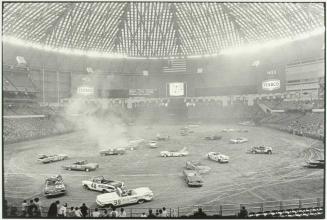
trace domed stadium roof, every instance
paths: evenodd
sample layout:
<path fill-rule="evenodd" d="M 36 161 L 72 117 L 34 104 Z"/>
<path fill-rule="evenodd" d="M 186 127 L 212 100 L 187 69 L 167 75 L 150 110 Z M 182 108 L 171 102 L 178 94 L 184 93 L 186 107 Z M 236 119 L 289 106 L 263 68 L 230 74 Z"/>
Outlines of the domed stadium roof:
<path fill-rule="evenodd" d="M 3 14 L 3 35 L 12 37 L 46 46 L 57 48 L 64 48 L 120 54 L 131 57 L 166 57 L 192 55 L 215 54 L 226 48 L 232 48 L 255 43 L 262 43 L 277 39 L 292 38 L 304 33 L 308 33 L 324 26 L 324 3 L 200 3 L 142 2 L 98 2 L 92 3 L 88 2 L 36 3 L 13 3 L 4 3 Z"/>

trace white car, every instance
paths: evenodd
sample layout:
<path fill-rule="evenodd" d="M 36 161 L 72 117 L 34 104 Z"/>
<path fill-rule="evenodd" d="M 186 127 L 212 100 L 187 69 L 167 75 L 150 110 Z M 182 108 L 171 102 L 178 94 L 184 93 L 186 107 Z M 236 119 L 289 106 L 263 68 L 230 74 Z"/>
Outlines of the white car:
<path fill-rule="evenodd" d="M 150 148 L 158 148 L 157 141 L 150 141 L 148 144 Z"/>
<path fill-rule="evenodd" d="M 124 183 L 120 181 L 112 180 L 105 179 L 103 176 L 97 176 L 99 177 L 94 177 L 91 179 L 82 181 L 82 184 L 85 189 L 93 190 L 103 192 L 111 192 L 115 191 L 118 187 L 121 188 L 125 187 L 124 186 Z"/>
<path fill-rule="evenodd" d="M 49 163 L 63 160 L 68 159 L 68 156 L 65 154 L 56 154 L 50 155 L 40 154 L 39 153 L 37 161 L 38 160 L 40 162 L 45 163 Z"/>
<path fill-rule="evenodd" d="M 197 171 L 199 174 L 208 173 L 211 169 L 211 168 L 207 166 L 203 166 L 199 161 L 187 161 L 186 164 L 186 169 L 191 170 Z"/>
<path fill-rule="evenodd" d="M 102 194 L 97 196 L 96 201 L 97 205 L 101 207 L 113 207 L 131 204 L 139 203 L 139 204 L 143 203 L 147 201 L 151 201 L 152 200 L 154 195 L 152 191 L 147 187 L 142 187 L 140 188 L 133 189 L 124 191 L 122 191 L 118 188 L 115 192 L 107 193 Z"/>
<path fill-rule="evenodd" d="M 186 148 L 181 149 L 183 150 L 177 151 L 161 151 L 160 153 L 161 157 L 179 157 L 186 156 L 190 153 L 187 151 L 186 152 Z"/>
<path fill-rule="evenodd" d="M 237 137 L 239 138 L 231 139 L 230 138 L 230 143 L 234 144 L 238 144 L 248 142 L 248 139 L 243 137 Z"/>
<path fill-rule="evenodd" d="M 209 152 L 207 155 L 208 159 L 219 162 L 220 163 L 228 163 L 229 161 L 229 156 L 224 155 L 218 152 Z"/>
<path fill-rule="evenodd" d="M 271 147 L 263 146 L 255 146 L 254 148 L 253 146 L 250 152 L 254 154 L 272 154 L 272 149 Z"/>
<path fill-rule="evenodd" d="M 226 129 L 223 129 L 222 132 L 232 132 L 236 131 L 236 129 L 230 128 Z"/>

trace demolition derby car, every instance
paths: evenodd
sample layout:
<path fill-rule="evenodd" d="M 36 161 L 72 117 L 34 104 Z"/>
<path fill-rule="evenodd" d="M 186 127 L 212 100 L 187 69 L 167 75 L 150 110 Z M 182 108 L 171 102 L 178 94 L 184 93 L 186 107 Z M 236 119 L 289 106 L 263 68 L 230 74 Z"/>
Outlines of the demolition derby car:
<path fill-rule="evenodd" d="M 44 195 L 47 197 L 59 195 L 67 193 L 66 192 L 66 188 L 65 186 L 62 178 L 61 175 L 57 175 L 55 176 L 51 176 L 53 177 L 46 178 L 45 182 L 44 191 Z"/>
<path fill-rule="evenodd" d="M 190 153 L 187 151 L 186 152 L 186 148 L 181 149 L 183 150 L 177 151 L 161 151 L 160 153 L 161 157 L 179 157 L 186 156 Z"/>
<path fill-rule="evenodd" d="M 229 161 L 229 156 L 224 155 L 218 152 L 209 152 L 207 155 L 208 159 L 221 163 L 228 163 Z"/>
<path fill-rule="evenodd" d="M 310 168 L 319 168 L 323 169 L 325 166 L 325 160 L 317 160 L 315 161 L 308 161 L 305 166 L 305 167 Z"/>
<path fill-rule="evenodd" d="M 82 181 L 82 184 L 85 189 L 86 189 L 103 192 L 111 192 L 115 191 L 118 187 L 120 188 L 124 187 L 124 183 L 120 181 L 112 180 L 105 179 L 103 176 L 97 176 L 99 177 L 94 177 L 88 180 L 86 180 Z"/>
<path fill-rule="evenodd" d="M 237 137 L 239 138 L 230 139 L 230 141 L 229 142 L 233 144 L 238 144 L 248 142 L 248 139 L 243 137 Z"/>
<path fill-rule="evenodd" d="M 251 153 L 256 154 L 272 154 L 272 149 L 271 147 L 263 146 L 254 146 L 256 147 L 252 147 L 252 149 L 250 151 Z"/>
<path fill-rule="evenodd" d="M 122 190 L 118 188 L 115 192 L 105 193 L 97 196 L 96 201 L 97 205 L 101 207 L 113 207 L 131 204 L 139 203 L 139 204 L 143 203 L 147 201 L 151 201 L 152 200 L 154 195 L 150 188 L 146 187 L 141 187 L 139 188 L 122 191 Z"/>
<path fill-rule="evenodd" d="M 156 137 L 157 141 L 167 141 L 171 138 L 167 135 L 168 136 L 162 136 L 159 134 L 157 134 Z"/>
<path fill-rule="evenodd" d="M 148 144 L 149 147 L 152 148 L 158 148 L 157 141 L 150 141 Z"/>
<path fill-rule="evenodd" d="M 58 154 L 50 155 L 41 154 L 39 155 L 38 156 L 38 161 L 44 163 L 48 163 L 64 160 L 68 158 L 68 156 L 64 154 L 60 154 L 56 155 Z"/>
<path fill-rule="evenodd" d="M 183 174 L 186 182 L 188 186 L 202 186 L 203 184 L 203 180 L 199 173 L 195 172 L 197 171 L 191 170 L 183 170 Z"/>
<path fill-rule="evenodd" d="M 200 162 L 196 161 L 187 161 L 186 164 L 186 169 L 191 170 L 197 171 L 197 172 L 201 174 L 209 172 L 211 168 L 207 166 L 203 166 Z"/>
<path fill-rule="evenodd" d="M 88 163 L 88 161 L 87 160 L 83 160 L 81 161 L 77 161 L 70 165 L 61 166 L 65 169 L 68 170 L 85 171 L 87 172 L 93 170 L 95 170 L 100 167 L 99 166 L 97 163 Z"/>
<path fill-rule="evenodd" d="M 126 152 L 124 148 L 111 148 L 109 149 L 100 151 L 100 156 L 116 155 L 122 155 L 126 153 L 124 152 Z"/>
<path fill-rule="evenodd" d="M 211 136 L 207 136 L 203 139 L 208 140 L 221 140 L 222 138 L 222 136 L 218 135 L 215 135 Z"/>

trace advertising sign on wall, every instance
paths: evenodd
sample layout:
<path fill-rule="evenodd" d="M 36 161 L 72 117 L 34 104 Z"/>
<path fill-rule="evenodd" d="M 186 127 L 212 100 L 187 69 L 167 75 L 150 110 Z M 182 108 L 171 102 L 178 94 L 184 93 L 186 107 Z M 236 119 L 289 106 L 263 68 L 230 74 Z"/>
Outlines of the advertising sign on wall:
<path fill-rule="evenodd" d="M 258 93 L 277 93 L 284 92 L 285 90 L 285 70 L 284 66 L 280 65 L 268 65 L 258 70 L 258 75 L 257 80 L 258 84 Z"/>

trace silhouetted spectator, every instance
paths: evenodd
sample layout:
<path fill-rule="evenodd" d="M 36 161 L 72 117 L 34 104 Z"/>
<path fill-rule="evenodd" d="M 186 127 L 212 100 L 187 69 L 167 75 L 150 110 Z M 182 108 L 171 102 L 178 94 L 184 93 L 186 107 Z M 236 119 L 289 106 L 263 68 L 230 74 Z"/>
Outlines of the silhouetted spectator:
<path fill-rule="evenodd" d="M 198 211 L 194 213 L 194 217 L 203 217 L 208 216 L 203 212 L 202 208 L 198 208 Z"/>
<path fill-rule="evenodd" d="M 248 216 L 248 212 L 244 206 L 243 205 L 241 211 L 240 209 L 239 217 L 242 218 L 247 218 Z"/>
<path fill-rule="evenodd" d="M 7 200 L 4 200 L 3 209 L 4 209 L 3 212 L 3 216 L 5 217 L 9 217 L 7 216 L 8 212 L 8 204 Z"/>
<path fill-rule="evenodd" d="M 25 217 L 26 217 L 28 208 L 28 205 L 26 200 L 24 200 L 21 207 L 22 207 L 22 215 L 20 216 Z"/>
<path fill-rule="evenodd" d="M 150 210 L 147 212 L 149 212 L 147 217 L 150 218 L 155 218 L 156 217 L 153 213 L 152 209 L 148 209 Z"/>
<path fill-rule="evenodd" d="M 41 211 L 42 213 L 41 207 L 41 203 L 39 199 L 40 198 L 35 198 L 34 201 L 34 203 L 36 207 L 35 213 L 35 217 L 41 217 Z"/>
<path fill-rule="evenodd" d="M 80 212 L 81 211 L 83 217 L 86 217 L 88 214 L 88 209 L 89 209 L 84 202 L 80 208 Z"/>
<path fill-rule="evenodd" d="M 54 218 L 56 218 L 58 214 L 58 205 L 61 203 L 58 201 L 54 202 L 50 205 L 48 212 L 47 217 Z"/>
<path fill-rule="evenodd" d="M 113 219 L 114 218 L 118 217 L 118 212 L 117 212 L 115 207 L 113 207 L 111 212 L 110 215 Z"/>
<path fill-rule="evenodd" d="M 123 209 L 125 208 L 121 208 L 120 210 L 119 217 L 126 218 L 127 216 L 127 214 L 125 210 Z"/>
<path fill-rule="evenodd" d="M 140 217 L 142 218 L 146 218 L 147 217 L 145 213 L 142 213 Z"/>

